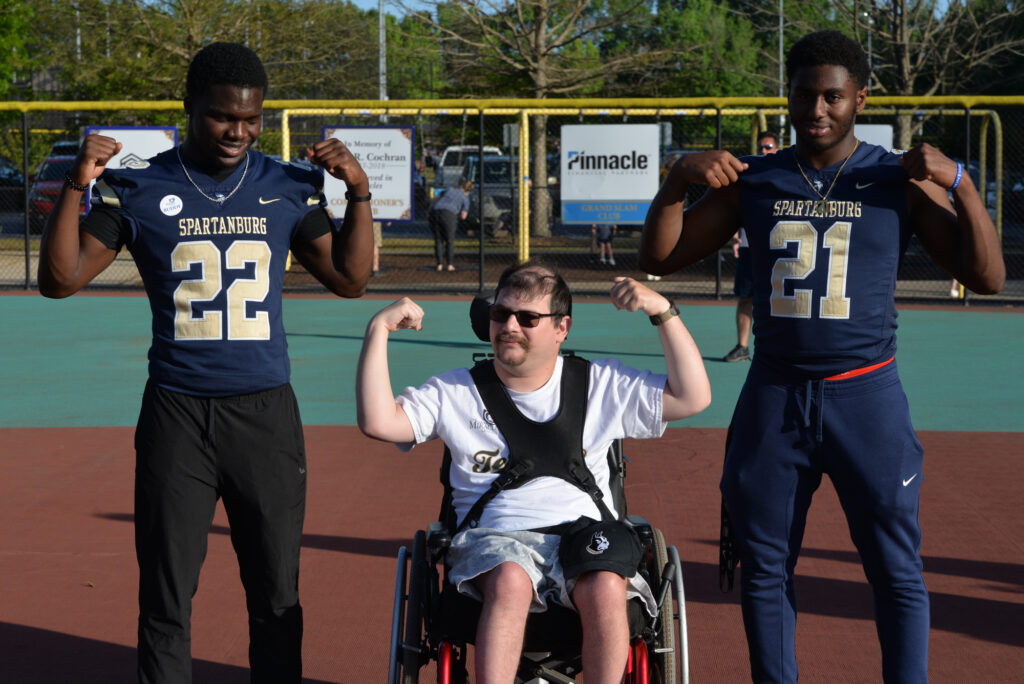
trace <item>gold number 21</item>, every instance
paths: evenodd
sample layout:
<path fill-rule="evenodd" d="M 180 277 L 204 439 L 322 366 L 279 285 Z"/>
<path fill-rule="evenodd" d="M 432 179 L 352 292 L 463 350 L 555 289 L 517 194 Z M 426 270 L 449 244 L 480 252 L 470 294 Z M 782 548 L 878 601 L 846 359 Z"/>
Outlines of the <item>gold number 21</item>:
<path fill-rule="evenodd" d="M 773 266 L 772 273 L 771 315 L 781 317 L 811 318 L 813 290 L 795 287 L 792 295 L 785 295 L 786 280 L 804 280 L 814 272 L 816 265 L 818 231 L 808 222 L 779 222 L 771 231 L 769 236 L 771 249 L 785 249 L 794 242 L 797 246 L 796 256 L 779 258 Z M 819 317 L 824 318 L 849 319 L 850 300 L 846 295 L 846 284 L 852 223 L 839 221 L 832 224 L 824 233 L 823 244 L 829 252 L 826 292 L 819 300 Z"/>

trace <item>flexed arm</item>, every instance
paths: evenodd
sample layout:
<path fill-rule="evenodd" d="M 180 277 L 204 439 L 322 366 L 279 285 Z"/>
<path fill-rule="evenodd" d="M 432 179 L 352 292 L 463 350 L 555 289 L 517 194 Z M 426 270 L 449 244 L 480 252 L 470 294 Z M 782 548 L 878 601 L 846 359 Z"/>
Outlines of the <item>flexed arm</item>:
<path fill-rule="evenodd" d="M 414 442 L 415 436 L 412 426 L 403 408 L 396 402 L 391 383 L 387 354 L 387 344 L 390 333 L 403 329 L 422 330 L 423 310 L 409 298 L 402 298 L 375 314 L 367 326 L 357 370 L 356 389 L 357 421 L 362 432 L 371 438 L 398 443 Z"/>
<path fill-rule="evenodd" d="M 706 409 L 712 399 L 710 385 L 699 349 L 678 315 L 673 315 L 659 324 L 658 329 L 664 353 L 668 378 L 663 395 L 663 420 L 667 422 L 688 417 Z M 616 308 L 631 311 L 641 311 L 648 316 L 658 316 L 669 311 L 672 304 L 661 294 L 630 278 L 617 277 L 611 291 L 611 299 Z"/>
<path fill-rule="evenodd" d="M 912 180 L 907 189 L 908 212 L 915 231 L 924 247 L 932 258 L 972 291 L 982 294 L 994 294 L 1001 290 L 1005 281 L 1005 264 L 995 227 L 967 170 L 957 164 L 933 147 L 925 143 L 904 154 L 899 160 Z M 946 194 L 948 188 L 952 193 L 956 211 L 951 211 Z"/>
<path fill-rule="evenodd" d="M 666 275 L 698 261 L 721 247 L 738 229 L 738 192 L 736 184 L 740 173 L 748 167 L 729 152 L 717 150 L 683 156 L 675 163 L 653 201 L 647 215 L 641 239 L 639 266 L 645 272 L 656 275 Z M 690 184 L 706 184 L 711 189 L 692 207 L 684 212 L 684 203 Z"/>
<path fill-rule="evenodd" d="M 340 231 L 324 235 L 295 249 L 293 253 L 306 269 L 332 292 L 343 297 L 359 297 L 363 294 L 371 272 L 373 251 L 372 214 L 370 201 L 348 201 Z M 314 144 L 312 162 L 345 183 L 352 197 L 365 197 L 370 194 L 368 178 L 358 161 L 339 139 L 331 138 Z"/>
<path fill-rule="evenodd" d="M 93 236 L 79 231 L 79 209 L 85 189 L 80 190 L 65 183 L 46 222 L 41 242 L 38 275 L 39 290 L 45 297 L 58 298 L 70 296 L 86 285 L 116 258 L 116 251 L 108 248 Z M 106 165 L 122 148 L 122 144 L 107 136 L 89 135 L 85 140 L 68 175 L 71 182 L 84 189 L 90 182 L 101 175 Z"/>

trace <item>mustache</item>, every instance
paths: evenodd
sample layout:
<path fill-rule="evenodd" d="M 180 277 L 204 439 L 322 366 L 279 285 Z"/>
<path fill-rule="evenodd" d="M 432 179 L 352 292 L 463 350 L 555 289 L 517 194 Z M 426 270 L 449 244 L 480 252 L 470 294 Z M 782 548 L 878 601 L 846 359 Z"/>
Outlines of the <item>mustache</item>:
<path fill-rule="evenodd" d="M 498 341 L 510 342 L 514 342 L 522 344 L 526 342 L 525 336 L 519 335 L 512 333 L 506 332 L 498 335 Z"/>

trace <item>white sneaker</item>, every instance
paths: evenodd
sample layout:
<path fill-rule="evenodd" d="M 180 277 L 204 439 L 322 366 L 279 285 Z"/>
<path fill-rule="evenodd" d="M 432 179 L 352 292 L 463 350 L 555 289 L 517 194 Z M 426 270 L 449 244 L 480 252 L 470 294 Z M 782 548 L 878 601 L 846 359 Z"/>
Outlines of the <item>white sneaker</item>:
<path fill-rule="evenodd" d="M 607 264 L 608 262 L 606 258 L 602 257 L 601 256 L 600 261 L 603 264 Z"/>
<path fill-rule="evenodd" d="M 647 274 L 645 278 L 649 281 L 659 281 L 663 278 L 660 276 L 653 275 L 651 274 Z"/>
<path fill-rule="evenodd" d="M 615 261 L 614 258 L 609 258 L 607 263 L 610 265 L 614 266 L 615 265 Z"/>

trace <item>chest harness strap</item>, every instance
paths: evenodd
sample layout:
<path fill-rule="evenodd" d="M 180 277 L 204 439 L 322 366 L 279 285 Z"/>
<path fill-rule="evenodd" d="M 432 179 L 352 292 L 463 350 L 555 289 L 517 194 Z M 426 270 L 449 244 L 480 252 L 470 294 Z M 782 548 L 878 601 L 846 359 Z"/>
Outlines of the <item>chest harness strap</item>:
<path fill-rule="evenodd" d="M 467 527 L 476 527 L 486 505 L 503 490 L 517 488 L 536 478 L 545 476 L 556 477 L 566 481 L 588 494 L 595 502 L 604 520 L 616 519 L 603 500 L 603 495 L 586 463 L 582 440 L 587 404 L 589 377 L 589 362 L 581 358 L 568 356 L 563 358 L 563 366 L 559 408 L 553 420 L 541 423 L 526 418 L 517 408 L 495 372 L 492 361 L 482 361 L 471 369 L 471 374 L 486 409 L 508 445 L 509 451 L 506 465 L 487 491 L 476 501 L 457 528 L 456 533 Z"/>

